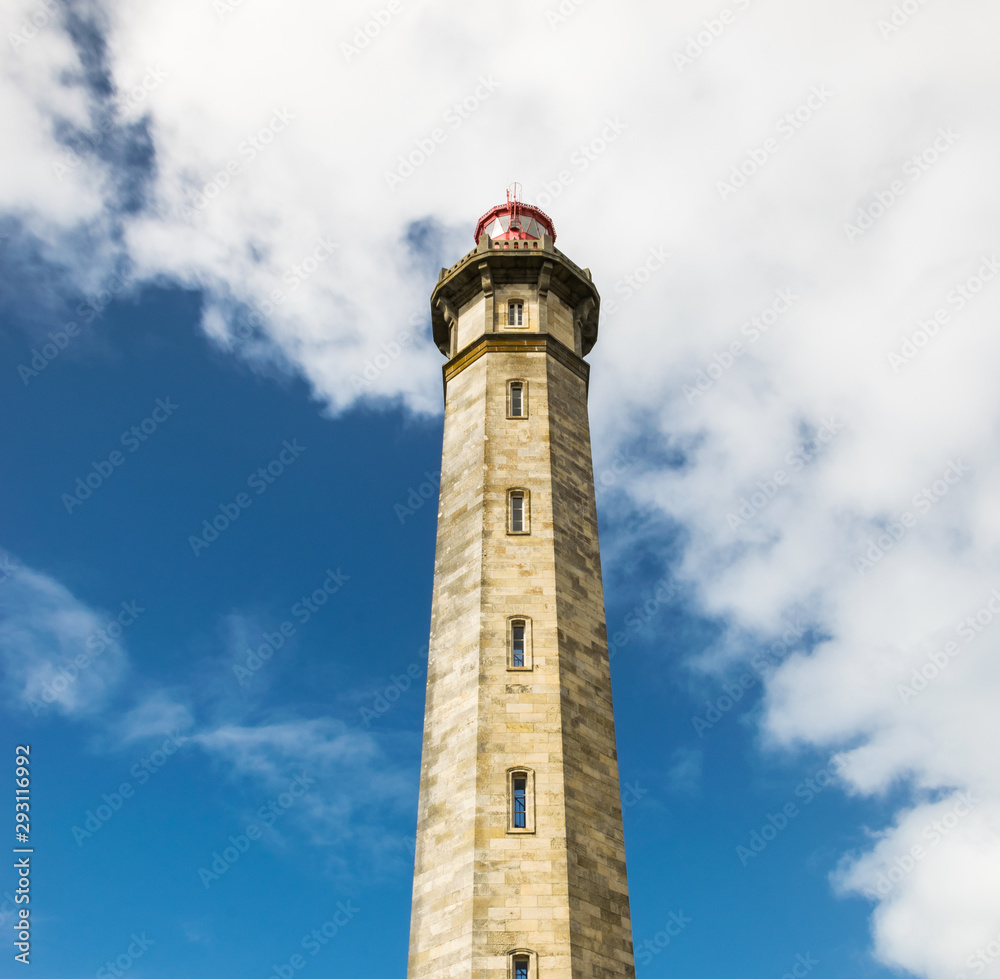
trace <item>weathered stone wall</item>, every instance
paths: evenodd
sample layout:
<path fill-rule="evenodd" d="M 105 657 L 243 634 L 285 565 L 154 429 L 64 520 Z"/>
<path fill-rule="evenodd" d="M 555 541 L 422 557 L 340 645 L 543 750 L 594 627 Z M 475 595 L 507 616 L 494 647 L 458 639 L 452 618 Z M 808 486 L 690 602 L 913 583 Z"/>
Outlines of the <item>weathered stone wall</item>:
<path fill-rule="evenodd" d="M 483 296 L 479 295 L 459 311 L 458 339 L 457 344 L 459 350 L 463 349 L 475 339 L 485 332 L 492 332 L 485 321 L 485 310 L 486 304 Z"/>
<path fill-rule="evenodd" d="M 470 366 L 450 383 L 444 433 L 437 549 L 436 553 L 411 928 L 409 976 L 445 979 L 471 976 L 476 790 L 481 614 L 483 482 L 484 478 L 485 420 L 482 404 L 487 361 L 482 360 Z"/>
<path fill-rule="evenodd" d="M 458 335 L 465 343 L 446 368 L 445 426 L 409 966 L 409 979 L 507 979 L 509 951 L 529 948 L 537 954 L 539 979 L 590 979 L 634 975 L 586 397 L 587 367 L 571 348 L 532 330 L 493 333 L 482 319 L 482 304 L 472 300 L 459 307 Z M 547 320 L 561 340 L 572 327 L 572 310 L 550 293 L 540 317 L 537 283 L 508 283 L 493 292 L 498 316 L 508 295 L 532 301 L 533 323 Z M 512 832 L 508 825 L 508 772 L 518 766 L 534 772 L 534 832 Z M 508 669 L 507 622 L 512 615 L 531 619 L 532 670 Z M 507 491 L 513 487 L 530 491 L 530 535 L 507 533 Z M 507 382 L 514 377 L 528 382 L 528 418 L 507 418 Z"/>
<path fill-rule="evenodd" d="M 549 333 L 557 339 L 570 350 L 574 350 L 575 344 L 572 310 L 555 295 L 550 295 L 548 299 L 547 320 Z M 580 351 L 576 348 L 575 352 L 579 355 Z"/>
<path fill-rule="evenodd" d="M 564 768 L 564 801 L 566 814 L 573 977 L 634 976 L 634 965 L 614 724 L 585 381 L 552 357 L 548 363 L 552 494 Z"/>

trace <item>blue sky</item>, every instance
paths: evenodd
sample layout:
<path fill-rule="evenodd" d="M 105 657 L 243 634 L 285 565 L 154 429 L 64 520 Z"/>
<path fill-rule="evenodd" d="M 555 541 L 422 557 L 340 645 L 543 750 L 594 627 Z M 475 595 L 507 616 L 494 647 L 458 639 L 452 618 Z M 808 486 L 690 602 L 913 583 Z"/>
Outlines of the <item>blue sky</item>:
<path fill-rule="evenodd" d="M 441 356 L 430 341 L 428 298 L 439 271 L 469 251 L 475 223 L 513 181 L 554 219 L 560 249 L 591 271 L 604 300 L 589 392 L 638 976 L 1000 976 L 1000 782 L 997 778 L 1000 607 L 998 253 L 995 5 L 715 0 L 509 3 L 502 26 L 484 5 L 162 0 L 2 1 L 0 188 L 0 424 L 8 476 L 0 487 L 0 696 L 6 745 L 32 744 L 33 967 L 41 979 L 96 976 L 118 959 L 131 977 L 267 977 L 351 970 L 398 976 L 405 967 L 441 435 Z M 508 37 L 531 39 L 527 62 L 512 57 Z"/>
<path fill-rule="evenodd" d="M 293 374 L 257 375 L 212 347 L 198 331 L 199 296 L 174 289 L 150 289 L 111 304 L 87 331 L 27 384 L 5 384 L 2 413 L 11 479 L 4 485 L 4 542 L 15 566 L 59 584 L 66 602 L 90 609 L 103 628 L 129 603 L 141 610 L 119 641 L 128 662 L 93 703 L 70 711 L 39 697 L 5 714 L 5 740 L 32 743 L 37 816 L 35 975 L 87 977 L 128 950 L 133 932 L 154 942 L 128 971 L 132 976 L 264 976 L 298 951 L 301 938 L 333 917 L 340 902 L 358 910 L 309 968 L 394 975 L 405 968 L 436 507 L 411 507 L 440 467 L 440 419 L 359 408 L 331 420 Z M 619 637 L 613 668 L 634 924 L 641 975 L 694 971 L 767 977 L 794 966 L 796 954 L 812 954 L 829 976 L 889 974 L 866 963 L 866 905 L 833 898 L 826 878 L 841 850 L 861 842 L 847 827 L 878 816 L 878 808 L 846 802 L 832 787 L 807 804 L 795 787 L 827 764 L 823 756 L 761 757 L 752 734 L 760 683 L 707 731 L 692 724 L 724 691 L 713 683 L 694 684 L 683 663 L 718 631 L 683 595 L 666 593 L 682 536 L 678 527 L 621 509 L 621 492 L 601 493 L 601 537 L 628 541 L 641 521 L 648 539 L 605 563 L 609 631 Z M 254 501 L 209 547 L 195 555 L 188 538 L 246 489 Z M 61 495 L 117 447 L 126 459 L 82 504 L 68 512 Z M 761 854 L 741 860 L 736 849 L 788 802 L 799 803 L 800 812 Z M 29 361 L 32 341 L 13 303 L 4 310 L 4 363 Z M 287 442 L 305 449 L 260 495 L 246 481 Z M 120 435 L 149 416 L 158 398 L 178 407 L 131 453 Z M 218 878 L 200 874 L 250 824 L 262 833 Z M 316 782 L 268 825 L 258 813 L 301 773 Z M 74 833 L 125 781 L 134 792 L 100 828 Z M 288 726 L 288 750 L 252 744 L 251 732 Z M 661 951 L 671 912 L 691 923 Z M 300 605 L 326 581 L 334 592 L 322 605 Z M 226 749 L 225 733 L 238 728 L 247 740 L 241 751 Z M 247 650 L 280 643 L 267 661 L 251 659 Z M 47 653 L 41 624 L 26 655 Z M 341 758 L 331 746 L 352 737 L 358 744 Z M 4 612 L 17 614 L 8 602 L 18 574 L 4 584 Z M 150 757 L 172 735 L 174 754 Z"/>

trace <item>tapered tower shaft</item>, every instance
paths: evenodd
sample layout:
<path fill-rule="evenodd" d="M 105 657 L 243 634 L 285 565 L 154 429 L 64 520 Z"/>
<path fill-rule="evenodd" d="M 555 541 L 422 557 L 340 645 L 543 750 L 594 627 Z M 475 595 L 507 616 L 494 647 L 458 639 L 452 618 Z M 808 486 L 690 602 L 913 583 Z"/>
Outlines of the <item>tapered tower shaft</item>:
<path fill-rule="evenodd" d="M 435 340 L 444 354 L 445 422 L 410 944 L 409 979 L 590 979 L 634 975 L 622 824 L 587 406 L 588 364 L 582 359 L 596 341 L 599 297 L 589 275 L 556 250 L 551 222 L 536 209 L 509 200 L 481 220 L 475 250 L 442 274 L 431 298 Z"/>

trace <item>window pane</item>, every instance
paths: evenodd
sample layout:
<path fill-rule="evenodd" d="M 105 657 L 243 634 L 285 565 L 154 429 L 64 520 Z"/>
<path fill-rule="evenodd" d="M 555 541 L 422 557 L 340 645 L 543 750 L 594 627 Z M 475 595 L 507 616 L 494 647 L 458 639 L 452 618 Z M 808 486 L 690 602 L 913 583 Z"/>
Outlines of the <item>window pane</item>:
<path fill-rule="evenodd" d="M 513 785 L 513 824 L 515 828 L 526 828 L 526 777 L 516 777 L 512 779 Z"/>
<path fill-rule="evenodd" d="M 511 406 L 511 415 L 517 417 L 522 416 L 522 385 L 519 383 L 513 383 L 510 390 Z"/>
<path fill-rule="evenodd" d="M 528 979 L 528 959 L 524 958 L 519 958 L 514 960 L 514 979 Z"/>
<path fill-rule="evenodd" d="M 521 623 L 512 624 L 511 630 L 512 636 L 512 666 L 517 667 L 524 667 L 525 663 L 525 626 Z"/>
<path fill-rule="evenodd" d="M 515 532 L 522 532 L 524 529 L 523 512 L 523 494 L 517 493 L 511 495 L 511 530 Z"/>

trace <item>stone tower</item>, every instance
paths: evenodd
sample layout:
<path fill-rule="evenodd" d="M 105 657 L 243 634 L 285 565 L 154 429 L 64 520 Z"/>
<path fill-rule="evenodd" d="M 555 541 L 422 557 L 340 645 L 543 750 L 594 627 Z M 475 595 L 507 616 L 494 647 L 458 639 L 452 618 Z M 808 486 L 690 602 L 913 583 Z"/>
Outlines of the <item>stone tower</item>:
<path fill-rule="evenodd" d="M 553 224 L 543 212 L 509 197 L 478 221 L 475 249 L 441 274 L 431 299 L 434 341 L 448 360 L 444 366 L 445 422 L 408 971 L 409 979 L 607 979 L 634 976 L 632 943 L 587 404 L 589 366 L 583 359 L 596 342 L 600 299 L 590 275 L 556 249 Z"/>

